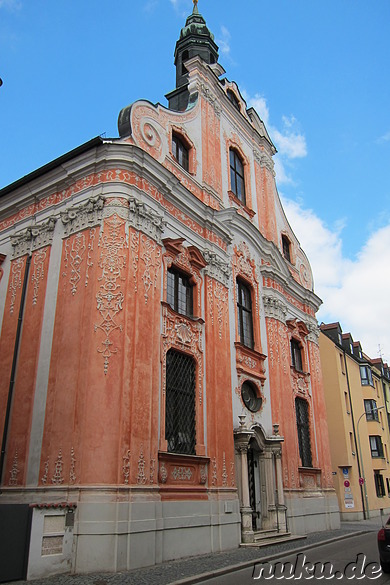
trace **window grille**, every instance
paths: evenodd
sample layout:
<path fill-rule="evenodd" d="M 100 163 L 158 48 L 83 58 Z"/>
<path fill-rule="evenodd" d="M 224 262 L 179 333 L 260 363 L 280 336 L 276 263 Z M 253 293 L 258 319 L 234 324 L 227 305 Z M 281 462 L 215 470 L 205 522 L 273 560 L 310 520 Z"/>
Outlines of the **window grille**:
<path fill-rule="evenodd" d="M 186 454 L 195 454 L 196 435 L 195 422 L 195 362 L 191 357 L 171 349 L 166 356 L 166 412 L 165 435 L 168 445 L 168 452 Z"/>
<path fill-rule="evenodd" d="M 254 346 L 253 331 L 251 292 L 250 289 L 238 280 L 237 283 L 237 297 L 238 319 L 238 331 L 241 343 L 246 346 L 253 349 Z"/>
<path fill-rule="evenodd" d="M 175 134 L 172 137 L 172 146 L 173 156 L 182 167 L 187 171 L 189 170 L 189 150 L 182 140 Z"/>
<path fill-rule="evenodd" d="M 245 189 L 244 172 L 244 167 L 241 159 L 236 150 L 230 149 L 230 170 L 231 186 L 231 190 L 238 199 L 244 204 L 246 203 Z"/>
<path fill-rule="evenodd" d="M 297 432 L 298 436 L 299 452 L 303 467 L 312 467 L 312 459 L 310 435 L 309 416 L 309 410 L 307 401 L 306 401 L 297 397 L 295 401 L 296 413 Z"/>
<path fill-rule="evenodd" d="M 175 311 L 183 315 L 192 317 L 193 313 L 193 288 L 190 282 L 189 277 L 173 269 L 169 269 L 167 272 L 167 302 Z"/>
<path fill-rule="evenodd" d="M 295 339 L 291 339 L 291 344 L 290 342 L 291 349 L 292 366 L 298 371 L 303 371 L 302 356 L 302 351 L 299 342 Z"/>

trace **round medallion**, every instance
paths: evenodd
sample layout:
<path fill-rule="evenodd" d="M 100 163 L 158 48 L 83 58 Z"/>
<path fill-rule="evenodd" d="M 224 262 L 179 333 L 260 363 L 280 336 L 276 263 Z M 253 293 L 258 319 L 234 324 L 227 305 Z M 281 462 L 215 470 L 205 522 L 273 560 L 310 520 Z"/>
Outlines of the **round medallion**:
<path fill-rule="evenodd" d="M 257 412 L 261 408 L 262 402 L 262 398 L 257 396 L 256 390 L 254 386 L 248 382 L 244 382 L 241 389 L 241 396 L 246 408 L 252 412 Z"/>

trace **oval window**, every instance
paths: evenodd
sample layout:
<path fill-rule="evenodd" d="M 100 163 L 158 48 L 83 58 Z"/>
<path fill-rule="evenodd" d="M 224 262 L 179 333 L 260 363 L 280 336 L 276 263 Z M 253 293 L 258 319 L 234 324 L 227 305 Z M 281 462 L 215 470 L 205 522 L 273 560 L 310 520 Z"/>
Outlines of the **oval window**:
<path fill-rule="evenodd" d="M 256 390 L 254 386 L 248 382 L 244 382 L 242 386 L 241 393 L 242 399 L 247 409 L 253 412 L 257 412 L 261 408 L 262 402 L 262 398 L 257 396 Z"/>

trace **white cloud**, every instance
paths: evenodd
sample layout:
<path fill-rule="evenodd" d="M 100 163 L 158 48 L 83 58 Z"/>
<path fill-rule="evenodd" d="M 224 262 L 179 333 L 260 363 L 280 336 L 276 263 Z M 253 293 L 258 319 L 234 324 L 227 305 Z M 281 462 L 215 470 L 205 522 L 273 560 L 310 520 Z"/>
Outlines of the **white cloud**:
<path fill-rule="evenodd" d="M 294 180 L 287 173 L 286 166 L 292 166 L 290 161 L 307 156 L 307 147 L 305 135 L 300 130 L 298 121 L 293 115 L 287 116 L 282 116 L 280 128 L 270 123 L 270 114 L 266 99 L 262 94 L 256 94 L 250 97 L 244 89 L 243 95 L 249 107 L 254 107 L 266 126 L 268 132 L 278 151 L 278 155 L 275 159 L 275 169 L 277 182 L 279 185 L 284 184 L 294 184 Z"/>
<path fill-rule="evenodd" d="M 389 325 L 390 303 L 390 274 L 388 268 L 390 264 L 390 224 L 379 229 L 371 235 L 354 260 L 344 257 L 342 249 L 342 236 L 343 220 L 330 229 L 312 210 L 306 209 L 300 204 L 284 198 L 283 205 L 290 223 L 310 261 L 314 273 L 315 291 L 324 302 L 318 314 L 318 320 L 326 322 L 339 321 L 344 332 L 350 332 L 355 341 L 360 341 L 364 352 L 373 358 L 378 356 L 379 343 L 386 359 L 390 360 L 390 330 Z"/>
<path fill-rule="evenodd" d="M 221 28 L 221 35 L 216 41 L 219 46 L 220 53 L 221 53 L 226 56 L 230 56 L 230 45 L 231 35 L 229 31 L 226 27 L 222 25 Z"/>
<path fill-rule="evenodd" d="M 390 131 L 389 131 L 377 139 L 378 144 L 379 143 L 388 142 L 390 141 Z"/>
<path fill-rule="evenodd" d="M 10 10 L 17 10 L 21 8 L 21 1 L 19 0 L 0 0 L 0 9 L 3 8 Z"/>

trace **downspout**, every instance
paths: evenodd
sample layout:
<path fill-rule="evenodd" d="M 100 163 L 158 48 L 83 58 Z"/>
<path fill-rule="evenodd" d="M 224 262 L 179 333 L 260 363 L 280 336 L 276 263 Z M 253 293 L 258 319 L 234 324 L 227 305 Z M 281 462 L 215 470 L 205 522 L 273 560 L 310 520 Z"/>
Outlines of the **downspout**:
<path fill-rule="evenodd" d="M 0 485 L 2 485 L 2 479 L 5 460 L 6 451 L 11 411 L 13 392 L 14 388 L 17 364 L 19 352 L 20 340 L 21 332 L 23 321 L 24 310 L 26 293 L 31 260 L 31 255 L 27 255 L 24 277 L 20 303 L 18 320 L 14 348 L 12 365 L 9 388 L 6 411 L 1 448 L 0 463 Z"/>
<path fill-rule="evenodd" d="M 345 368 L 347 384 L 348 391 L 349 401 L 351 412 L 352 422 L 354 441 L 356 447 L 357 459 L 359 478 L 362 477 L 360 460 L 360 456 L 357 439 L 355 426 L 355 422 L 351 397 L 351 393 L 349 379 L 347 363 L 345 350 L 343 350 Z M 364 502 L 363 487 L 364 486 L 360 485 L 360 489 L 362 506 L 363 511 L 364 519 L 367 519 L 367 514 Z"/>

